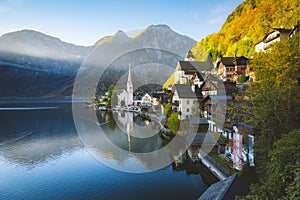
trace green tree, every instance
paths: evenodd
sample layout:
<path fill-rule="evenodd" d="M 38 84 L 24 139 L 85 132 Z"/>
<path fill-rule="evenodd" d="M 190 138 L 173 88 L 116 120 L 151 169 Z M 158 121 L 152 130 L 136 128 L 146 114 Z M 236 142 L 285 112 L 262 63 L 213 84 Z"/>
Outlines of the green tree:
<path fill-rule="evenodd" d="M 273 45 L 271 51 L 264 53 L 260 53 L 256 55 L 251 66 L 253 70 L 256 81 L 251 83 L 247 93 L 250 98 L 251 106 L 249 112 L 254 115 L 254 121 L 260 124 L 260 133 L 261 139 L 264 143 L 263 145 L 270 148 L 274 142 L 281 137 L 281 135 L 299 127 L 300 123 L 299 112 L 300 114 L 300 91 L 298 83 L 298 79 L 300 76 L 300 60 L 298 36 L 294 36 L 293 39 Z"/>
<path fill-rule="evenodd" d="M 164 112 L 165 114 L 169 114 L 170 113 L 172 108 L 172 104 L 168 103 L 169 104 L 164 104 Z"/>
<path fill-rule="evenodd" d="M 255 81 L 251 83 L 246 93 L 249 98 L 249 106 L 247 111 L 248 115 L 252 117 L 251 121 L 257 124 L 258 130 L 256 133 L 256 143 L 255 147 L 256 157 L 256 165 L 255 174 L 251 175 L 256 177 L 255 182 L 252 187 L 250 199 L 256 198 L 260 199 L 266 195 L 266 199 L 275 197 L 279 199 L 287 195 L 287 191 L 294 187 L 296 183 L 291 185 L 292 179 L 299 180 L 299 171 L 288 165 L 290 163 L 294 165 L 299 158 L 299 154 L 294 152 L 293 147 L 285 147 L 288 149 L 283 149 L 280 145 L 286 146 L 282 140 L 287 140 L 292 143 L 287 137 L 296 137 L 293 139 L 294 145 L 298 145 L 300 137 L 296 136 L 294 132 L 286 136 L 285 134 L 300 128 L 300 87 L 298 84 L 298 79 L 300 75 L 299 35 L 295 35 L 292 39 L 274 44 L 269 52 L 256 54 L 251 66 L 255 75 Z M 282 154 L 282 158 L 276 156 L 277 153 Z M 274 173 L 279 176 L 278 179 L 271 174 Z M 287 157 L 285 161 L 283 157 Z"/>
<path fill-rule="evenodd" d="M 116 105 L 111 103 L 115 103 L 114 101 L 115 101 L 114 93 L 116 95 L 114 92 L 115 88 L 114 84 L 113 86 L 112 84 L 108 89 L 108 105 Z M 113 99 L 113 102 L 112 101 Z"/>
<path fill-rule="evenodd" d="M 170 114 L 170 115 L 167 120 L 168 124 L 168 128 L 173 132 L 175 133 L 177 132 L 179 127 L 179 122 L 178 115 L 177 113 L 174 113 Z"/>
<path fill-rule="evenodd" d="M 243 83 L 247 81 L 247 77 L 243 75 L 241 75 L 238 79 L 238 83 Z"/>
<path fill-rule="evenodd" d="M 125 106 L 125 100 L 123 98 L 120 103 L 121 103 L 121 106 Z"/>
<path fill-rule="evenodd" d="M 284 134 L 281 139 L 280 139 L 274 143 L 274 148 L 269 152 L 268 156 L 271 161 L 267 167 L 267 170 L 264 176 L 262 177 L 259 185 L 252 186 L 251 191 L 247 198 L 252 199 L 300 199 L 300 193 L 299 189 L 300 183 L 300 153 L 299 149 L 300 133 L 300 128 L 287 134 Z"/>

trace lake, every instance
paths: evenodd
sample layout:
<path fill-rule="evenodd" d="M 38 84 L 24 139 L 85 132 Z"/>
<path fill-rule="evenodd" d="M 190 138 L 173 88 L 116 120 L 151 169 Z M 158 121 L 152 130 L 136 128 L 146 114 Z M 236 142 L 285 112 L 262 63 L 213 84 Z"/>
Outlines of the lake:
<path fill-rule="evenodd" d="M 72 103 L 68 100 L 0 100 L 0 200 L 23 199 L 153 199 L 196 199 L 213 183 L 217 181 L 207 169 L 199 164 L 194 164 L 187 160 L 179 166 L 172 164 L 158 170 L 150 170 L 146 173 L 129 173 L 124 170 L 116 170 L 123 165 L 131 169 L 152 169 L 150 166 L 139 160 L 116 157 L 108 152 L 99 151 L 96 156 L 84 142 L 85 135 L 79 134 L 73 120 L 72 109 Z M 121 149 L 128 151 L 141 153 L 154 151 L 164 146 L 168 143 L 156 135 L 142 140 L 136 139 L 136 132 L 132 131 L 132 137 L 126 134 L 126 129 L 122 130 L 122 122 L 124 127 L 129 123 L 122 121 L 122 117 L 126 118 L 125 114 L 108 114 L 101 112 L 96 112 L 97 120 L 95 124 L 103 130 L 109 140 Z M 150 123 L 133 116 L 128 117 L 134 121 L 133 126 L 138 126 L 144 129 Z M 107 161 L 114 163 L 118 167 L 111 167 L 107 164 L 99 161 L 99 157 L 104 156 Z M 82 103 L 82 109 L 87 109 Z M 90 133 L 87 128 L 86 134 Z M 138 136 L 143 137 L 143 133 Z"/>

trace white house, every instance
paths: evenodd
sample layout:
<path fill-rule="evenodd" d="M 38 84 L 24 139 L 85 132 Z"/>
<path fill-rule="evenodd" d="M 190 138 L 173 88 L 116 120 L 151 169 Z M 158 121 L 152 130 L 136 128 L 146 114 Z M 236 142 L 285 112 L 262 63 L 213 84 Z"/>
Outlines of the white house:
<path fill-rule="evenodd" d="M 287 40 L 289 39 L 289 35 L 291 32 L 291 30 L 290 29 L 278 28 L 270 28 L 268 32 L 266 34 L 262 40 L 255 45 L 255 51 L 258 52 L 265 52 L 269 47 L 270 49 L 270 45 L 276 42 Z"/>
<path fill-rule="evenodd" d="M 189 118 L 198 110 L 198 102 L 196 94 L 192 91 L 191 86 L 186 84 L 174 84 L 172 91 L 173 91 L 172 106 L 172 110 L 177 111 L 179 119 L 182 120 Z"/>
<path fill-rule="evenodd" d="M 148 93 L 144 93 L 146 94 L 142 97 L 142 105 L 147 105 L 151 104 L 151 97 Z"/>

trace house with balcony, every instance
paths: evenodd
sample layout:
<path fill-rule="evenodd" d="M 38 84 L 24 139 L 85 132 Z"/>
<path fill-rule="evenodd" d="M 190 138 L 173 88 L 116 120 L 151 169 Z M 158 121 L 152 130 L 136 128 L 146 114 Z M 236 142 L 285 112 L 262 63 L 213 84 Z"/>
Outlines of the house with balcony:
<path fill-rule="evenodd" d="M 249 63 L 249 59 L 243 56 L 238 57 L 236 56 L 232 57 L 222 57 L 217 60 L 215 65 L 215 69 L 217 70 L 218 75 L 222 80 L 237 81 L 238 77 L 242 75 L 248 77 L 250 73 Z"/>
<path fill-rule="evenodd" d="M 178 112 L 178 117 L 180 120 L 184 120 L 191 117 L 199 108 L 198 107 L 198 100 L 196 95 L 192 90 L 190 85 L 188 84 L 174 84 L 172 90 L 173 94 L 172 103 L 172 109 L 174 112 Z"/>

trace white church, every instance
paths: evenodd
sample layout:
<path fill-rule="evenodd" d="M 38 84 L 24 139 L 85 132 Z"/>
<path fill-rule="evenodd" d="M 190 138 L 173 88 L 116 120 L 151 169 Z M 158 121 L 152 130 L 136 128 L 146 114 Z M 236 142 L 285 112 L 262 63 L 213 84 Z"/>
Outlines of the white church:
<path fill-rule="evenodd" d="M 128 76 L 127 85 L 127 90 L 123 89 L 118 91 L 115 92 L 117 92 L 118 102 L 118 106 L 124 106 L 124 105 L 129 106 L 133 105 L 133 85 L 132 81 L 131 70 L 129 66 Z M 124 104 L 122 105 L 122 100 Z"/>

